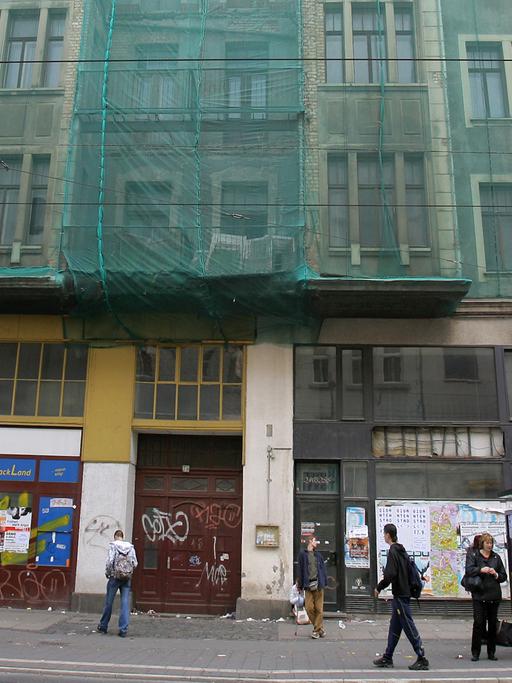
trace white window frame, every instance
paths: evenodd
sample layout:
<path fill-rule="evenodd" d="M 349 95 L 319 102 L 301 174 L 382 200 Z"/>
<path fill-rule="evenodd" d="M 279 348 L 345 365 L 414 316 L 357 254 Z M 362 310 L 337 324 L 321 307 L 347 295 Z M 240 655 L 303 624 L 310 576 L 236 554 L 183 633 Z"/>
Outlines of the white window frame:
<path fill-rule="evenodd" d="M 472 201 L 475 231 L 475 242 L 478 272 L 478 280 L 484 282 L 502 275 L 505 275 L 511 271 L 487 271 L 483 222 L 481 208 L 480 185 L 500 185 L 498 184 L 512 185 L 512 173 L 510 174 L 471 174 L 470 179 Z"/>
<path fill-rule="evenodd" d="M 338 85 L 359 85 L 366 88 L 378 86 L 378 83 L 364 83 L 355 81 L 353 42 L 352 8 L 356 5 L 366 6 L 370 9 L 375 9 L 375 0 L 327 0 L 323 3 L 322 34 L 323 71 L 322 84 L 331 86 Z M 415 3 L 411 0 L 380 0 L 383 7 L 383 15 L 386 57 L 387 83 L 395 83 L 402 86 L 407 86 L 407 83 L 400 83 L 398 79 L 395 21 L 394 11 L 396 6 L 409 8 L 412 16 L 413 28 L 414 56 L 417 61 L 416 68 L 416 80 L 412 85 L 417 85 L 425 79 L 421 59 L 421 43 L 418 39 L 418 24 Z M 341 7 L 342 17 L 342 55 L 345 60 L 344 67 L 344 80 L 341 84 L 327 82 L 325 48 L 326 44 L 325 23 L 325 13 L 329 8 Z"/>
<path fill-rule="evenodd" d="M 494 34 L 482 34 L 478 35 L 470 34 L 463 34 L 459 36 L 459 50 L 462 88 L 466 127 L 482 126 L 496 122 L 500 123 L 504 121 L 509 122 L 512 120 L 512 35 Z M 501 46 L 504 63 L 505 100 L 510 117 L 502 118 L 474 119 L 472 115 L 472 101 L 469 75 L 467 46 L 476 43 L 490 43 Z"/>

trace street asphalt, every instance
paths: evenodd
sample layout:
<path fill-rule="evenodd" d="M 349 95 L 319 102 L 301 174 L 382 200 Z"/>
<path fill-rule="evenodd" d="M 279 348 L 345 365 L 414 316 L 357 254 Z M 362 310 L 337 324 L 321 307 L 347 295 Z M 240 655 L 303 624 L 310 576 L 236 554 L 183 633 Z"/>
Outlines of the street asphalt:
<path fill-rule="evenodd" d="M 59 611 L 22 610 L 2 608 L 0 612 L 0 683 L 50 683 L 59 681 L 108 682 L 115 680 L 135 683 L 152 681 L 269 682 L 371 681 L 375 683 L 386 681 L 483 681 L 495 683 L 512 683 L 512 648 L 497 648 L 498 662 L 487 661 L 484 647 L 481 660 L 476 663 L 470 661 L 471 620 L 418 617 L 417 622 L 431 667 L 429 672 L 410 672 L 407 667 L 416 659 L 408 642 L 403 635 L 394 657 L 394 668 L 382 670 L 372 666 L 372 660 L 382 652 L 386 641 L 388 619 L 384 616 L 355 616 L 351 618 L 333 615 L 326 619 L 327 638 L 317 640 L 311 639 L 311 626 L 296 626 L 292 620 L 238 620 L 230 618 L 188 616 L 184 615 L 132 614 L 128 638 L 117 636 L 116 612 L 112 618 L 109 633 L 105 635 L 96 632 L 98 615 Z"/>

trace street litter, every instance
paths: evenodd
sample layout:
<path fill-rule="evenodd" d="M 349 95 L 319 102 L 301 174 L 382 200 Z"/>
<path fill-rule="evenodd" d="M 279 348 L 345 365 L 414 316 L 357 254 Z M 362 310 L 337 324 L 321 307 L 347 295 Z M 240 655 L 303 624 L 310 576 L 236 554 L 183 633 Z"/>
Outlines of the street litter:
<path fill-rule="evenodd" d="M 278 622 L 282 622 L 287 621 L 282 617 L 276 620 Z"/>
<path fill-rule="evenodd" d="M 247 618 L 246 621 L 251 621 L 251 622 L 256 620 L 252 618 Z"/>
<path fill-rule="evenodd" d="M 338 623 L 339 628 L 344 629 L 346 628 L 346 624 L 341 620 L 339 620 Z"/>
<path fill-rule="evenodd" d="M 48 607 L 48 611 L 52 611 L 52 607 L 50 607 L 52 606 Z"/>
<path fill-rule="evenodd" d="M 462 659 L 463 657 L 463 655 L 462 654 L 458 654 L 456 657 L 456 659 Z"/>
<path fill-rule="evenodd" d="M 192 617 L 188 616 L 186 618 L 187 620 L 192 619 Z"/>

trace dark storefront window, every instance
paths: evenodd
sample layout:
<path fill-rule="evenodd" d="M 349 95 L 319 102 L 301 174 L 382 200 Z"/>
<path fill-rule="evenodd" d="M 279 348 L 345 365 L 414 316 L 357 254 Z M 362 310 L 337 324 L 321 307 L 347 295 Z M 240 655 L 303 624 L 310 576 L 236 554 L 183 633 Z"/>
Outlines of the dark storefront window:
<path fill-rule="evenodd" d="M 295 416 L 300 419 L 336 419 L 336 347 L 319 346 L 321 347 L 297 347 L 295 358 Z"/>
<path fill-rule="evenodd" d="M 503 487 L 502 480 L 502 466 L 498 464 L 475 464 L 462 466 L 456 463 L 432 463 L 426 462 L 406 463 L 402 462 L 396 463 L 383 462 L 376 465 L 376 497 L 384 499 L 399 499 L 403 498 L 421 500 L 426 499 L 469 500 L 490 499 L 497 498 Z"/>
<path fill-rule="evenodd" d="M 505 354 L 505 364 L 506 380 L 508 399 L 508 413 L 511 420 L 512 418 L 512 350 L 506 350 L 504 356 Z"/>
<path fill-rule="evenodd" d="M 498 419 L 498 410 L 494 353 L 493 349 L 471 348 L 405 348 L 393 349 L 391 365 L 389 348 L 376 346 L 373 350 L 374 416 L 376 420 L 410 421 L 414 420 L 471 421 L 490 421 Z"/>
<path fill-rule="evenodd" d="M 297 491 L 303 493 L 338 493 L 339 489 L 338 476 L 338 467 L 336 463 L 321 464 L 311 463 L 302 463 L 297 466 L 297 477 L 296 482 Z"/>

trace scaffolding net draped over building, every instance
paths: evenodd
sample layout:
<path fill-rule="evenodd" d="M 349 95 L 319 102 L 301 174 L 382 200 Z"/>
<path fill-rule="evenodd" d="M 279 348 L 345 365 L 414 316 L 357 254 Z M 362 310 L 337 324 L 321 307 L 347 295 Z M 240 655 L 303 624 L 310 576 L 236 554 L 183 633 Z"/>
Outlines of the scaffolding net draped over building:
<path fill-rule="evenodd" d="M 296 305 L 297 291 L 304 279 L 303 142 L 302 64 L 300 60 L 300 13 L 298 3 L 266 0 L 244 9 L 244 3 L 215 0 L 89 0 L 86 5 L 71 142 L 63 233 L 63 253 L 74 278 L 80 311 L 191 311 L 215 316 L 257 310 L 283 312 Z"/>

